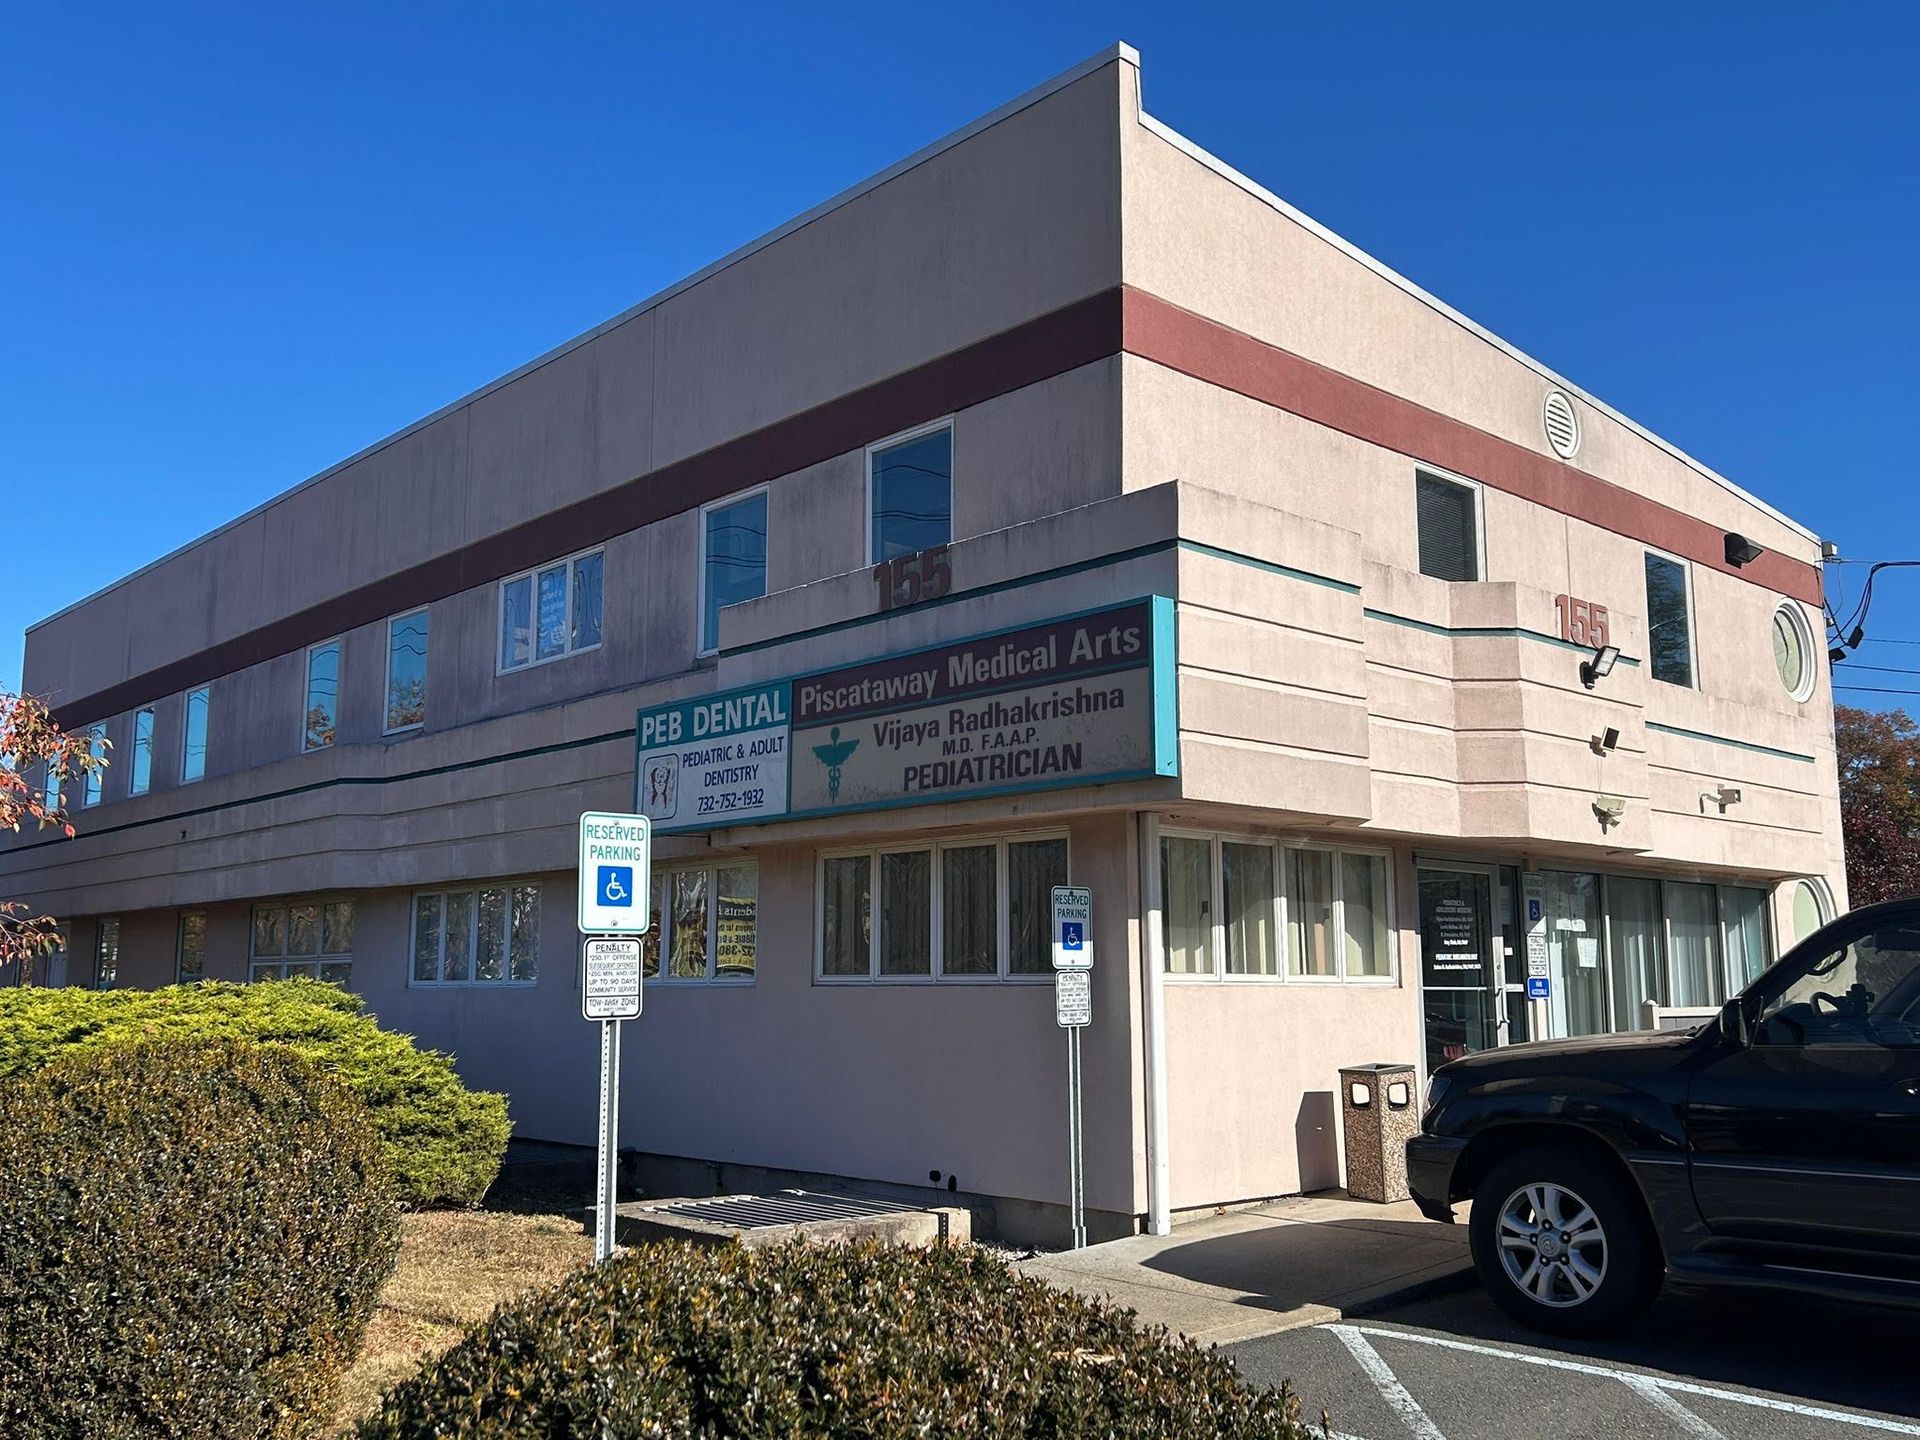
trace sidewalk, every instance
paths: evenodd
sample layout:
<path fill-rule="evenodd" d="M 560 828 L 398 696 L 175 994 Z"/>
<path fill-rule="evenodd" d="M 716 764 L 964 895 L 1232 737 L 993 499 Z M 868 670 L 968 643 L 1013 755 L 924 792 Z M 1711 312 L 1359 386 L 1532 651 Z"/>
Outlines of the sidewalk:
<path fill-rule="evenodd" d="M 1428 1221 L 1408 1202 L 1384 1205 L 1348 1200 L 1343 1192 L 1330 1192 L 1177 1223 L 1171 1236 L 1142 1235 L 1020 1262 L 1021 1271 L 1077 1292 L 1107 1298 L 1136 1311 L 1144 1324 L 1162 1325 L 1204 1343 L 1226 1343 L 1344 1318 L 1414 1287 L 1471 1285 L 1472 1275 L 1464 1216 L 1452 1227 Z"/>

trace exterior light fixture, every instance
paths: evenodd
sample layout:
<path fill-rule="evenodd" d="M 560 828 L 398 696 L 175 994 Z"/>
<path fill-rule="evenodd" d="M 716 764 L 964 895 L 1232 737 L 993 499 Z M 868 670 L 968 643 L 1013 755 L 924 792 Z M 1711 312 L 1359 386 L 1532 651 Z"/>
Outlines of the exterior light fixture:
<path fill-rule="evenodd" d="M 1591 659 L 1581 662 L 1580 677 L 1585 688 L 1592 689 L 1598 679 L 1606 677 L 1614 667 L 1621 654 L 1619 647 L 1611 645 L 1603 645 L 1597 649 Z"/>
<path fill-rule="evenodd" d="M 1608 727 L 1591 738 L 1590 743 L 1595 753 L 1604 755 L 1614 750 L 1619 743 L 1620 733 L 1616 727 Z"/>
<path fill-rule="evenodd" d="M 1603 831 L 1622 821 L 1627 804 L 1624 798 L 1612 796 L 1599 796 L 1594 800 L 1592 808 L 1599 820 Z"/>
<path fill-rule="evenodd" d="M 1727 564 L 1736 568 L 1744 566 L 1760 557 L 1764 552 L 1763 548 L 1750 541 L 1740 534 L 1730 532 L 1725 535 L 1725 546 L 1724 553 Z"/>

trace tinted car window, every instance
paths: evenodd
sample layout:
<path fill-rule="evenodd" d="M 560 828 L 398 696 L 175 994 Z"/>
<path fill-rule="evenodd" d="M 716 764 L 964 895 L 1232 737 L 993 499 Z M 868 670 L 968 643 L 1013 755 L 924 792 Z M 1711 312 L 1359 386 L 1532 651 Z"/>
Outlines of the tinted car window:
<path fill-rule="evenodd" d="M 1774 1046 L 1875 1045 L 1904 1048 L 1920 1046 L 1920 929 L 1883 929 L 1863 936 L 1807 968 L 1763 1006 L 1755 1032 L 1755 1043 Z"/>

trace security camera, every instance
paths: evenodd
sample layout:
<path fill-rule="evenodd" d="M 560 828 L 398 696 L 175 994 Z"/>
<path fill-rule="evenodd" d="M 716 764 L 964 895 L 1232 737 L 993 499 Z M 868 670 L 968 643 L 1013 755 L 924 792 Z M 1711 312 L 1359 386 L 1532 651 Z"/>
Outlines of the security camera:
<path fill-rule="evenodd" d="M 1599 818 L 1604 829 L 1620 822 L 1624 815 L 1627 801 L 1623 798 L 1611 796 L 1599 796 L 1593 802 L 1592 808 Z"/>

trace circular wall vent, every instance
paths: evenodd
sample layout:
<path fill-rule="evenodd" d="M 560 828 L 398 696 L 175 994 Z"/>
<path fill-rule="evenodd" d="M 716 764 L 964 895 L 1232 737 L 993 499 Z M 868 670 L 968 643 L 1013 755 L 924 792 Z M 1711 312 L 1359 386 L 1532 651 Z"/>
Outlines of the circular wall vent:
<path fill-rule="evenodd" d="M 1548 392 L 1543 405 L 1543 423 L 1550 446 L 1563 459 L 1571 459 L 1578 450 L 1581 437 L 1578 417 L 1571 401 L 1562 391 L 1556 389 Z"/>

